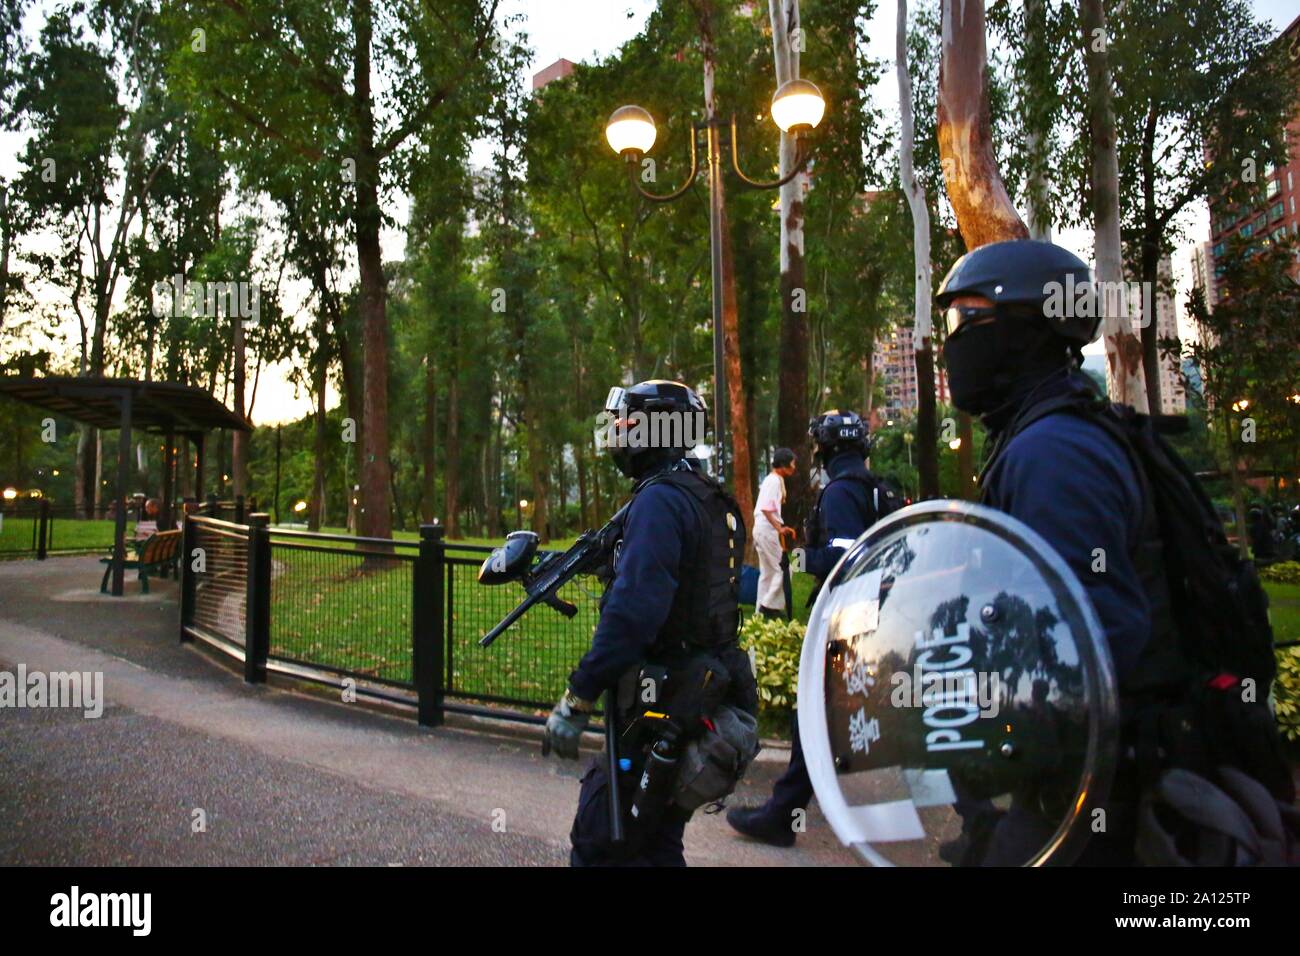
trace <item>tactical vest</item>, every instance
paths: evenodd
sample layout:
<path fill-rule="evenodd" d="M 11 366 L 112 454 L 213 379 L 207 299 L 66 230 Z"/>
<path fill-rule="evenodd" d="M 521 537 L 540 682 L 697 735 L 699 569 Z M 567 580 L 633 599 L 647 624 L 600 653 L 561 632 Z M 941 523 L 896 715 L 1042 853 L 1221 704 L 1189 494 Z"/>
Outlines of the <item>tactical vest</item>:
<path fill-rule="evenodd" d="M 651 657 L 679 660 L 700 651 L 715 651 L 736 642 L 740 620 L 739 597 L 739 580 L 746 540 L 744 523 L 737 503 L 716 481 L 692 469 L 661 472 L 638 484 L 633 492 L 633 499 L 652 484 L 671 484 L 686 496 L 697 519 L 697 542 L 692 552 L 682 554 L 677 587 L 669 614 L 650 651 Z M 617 558 L 622 546 L 622 528 L 615 539 L 608 576 L 609 582 L 617 572 Z"/>

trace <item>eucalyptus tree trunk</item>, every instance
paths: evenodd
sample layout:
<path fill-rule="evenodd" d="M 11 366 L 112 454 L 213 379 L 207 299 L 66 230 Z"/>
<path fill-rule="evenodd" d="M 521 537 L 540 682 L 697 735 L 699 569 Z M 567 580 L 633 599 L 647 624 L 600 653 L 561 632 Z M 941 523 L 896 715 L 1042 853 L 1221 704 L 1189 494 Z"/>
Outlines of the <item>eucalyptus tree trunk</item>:
<path fill-rule="evenodd" d="M 1052 237 L 1052 218 L 1046 157 L 1045 153 L 1050 139 L 1050 129 L 1039 128 L 1038 121 L 1043 114 L 1040 110 L 1029 111 L 1029 121 L 1026 133 L 1026 151 L 1029 161 L 1027 196 L 1028 200 L 1028 229 L 1032 239 L 1051 242 Z M 1026 33 L 1024 39 L 1030 71 L 1029 80 L 1032 85 L 1038 78 L 1036 69 L 1049 54 L 1046 48 L 1048 41 L 1044 0 L 1025 0 L 1025 19 Z M 1036 88 L 1029 91 L 1032 97 L 1049 95 L 1047 89 Z"/>
<path fill-rule="evenodd" d="M 963 0 L 942 0 L 942 41 L 939 76 L 937 132 L 947 191 L 958 222 L 959 231 L 968 250 L 993 242 L 1029 238 L 1029 232 L 1008 194 L 999 171 L 992 139 L 988 91 L 986 36 L 983 0 L 968 3 Z M 973 435 L 969 415 L 958 415 L 959 439 L 958 455 L 959 497 L 972 495 Z M 1040 233 L 1051 228 L 1043 225 L 1045 196 L 1042 192 L 1034 202 Z M 1031 197 L 1036 186 L 1042 190 L 1046 183 L 1031 184 Z M 1027 16 L 1041 10 L 1034 2 Z"/>
<path fill-rule="evenodd" d="M 913 159 L 915 130 L 912 102 L 912 88 L 907 59 L 907 26 L 908 14 L 906 0 L 898 0 L 896 31 L 896 72 L 899 89 L 901 127 L 899 157 L 900 177 L 913 222 L 914 288 L 913 338 L 918 390 L 917 430 L 919 489 L 920 497 L 938 497 L 939 491 L 936 434 L 932 328 L 930 234 L 930 216 L 925 194 L 916 179 Z"/>
<path fill-rule="evenodd" d="M 804 254 L 804 197 L 809 177 L 804 171 L 780 189 L 781 228 L 780 245 L 780 284 L 782 304 L 778 366 L 777 439 L 779 444 L 795 451 L 800 466 L 787 482 L 788 498 L 784 519 L 791 526 L 800 527 L 809 498 L 807 453 L 809 330 L 807 317 L 806 268 Z M 798 0 L 768 0 L 777 88 L 800 76 L 800 44 L 793 41 L 800 27 Z M 784 132 L 780 135 L 779 176 L 789 175 L 797 159 L 796 138 Z"/>
<path fill-rule="evenodd" d="M 749 443 L 750 427 L 743 383 L 733 253 L 723 191 L 723 176 L 715 176 L 712 181 L 718 194 L 713 198 L 721 209 L 722 304 L 723 350 L 731 447 L 732 492 L 744 518 L 748 538 L 752 538 L 753 486 L 753 469 Z M 706 123 L 718 121 L 714 86 L 716 57 L 712 28 L 715 12 L 712 0 L 691 0 L 700 30 L 703 61 L 703 81 Z"/>
<path fill-rule="evenodd" d="M 1005 187 L 999 171 L 992 141 L 988 92 L 984 0 L 942 0 L 942 36 L 938 96 L 938 140 L 947 193 L 957 219 L 959 230 L 968 251 L 993 242 L 1028 238 L 1029 233 Z"/>
<path fill-rule="evenodd" d="M 1103 330 L 1107 359 L 1107 388 L 1111 400 L 1132 406 L 1144 413 L 1149 407 L 1142 366 L 1142 343 L 1133 332 L 1124 307 L 1119 198 L 1119 171 L 1111 76 L 1106 48 L 1106 20 L 1103 0 L 1080 0 L 1080 15 L 1088 81 L 1088 121 L 1092 150 L 1091 181 L 1094 227 L 1095 278 L 1102 293 L 1097 302 L 1103 313 Z"/>

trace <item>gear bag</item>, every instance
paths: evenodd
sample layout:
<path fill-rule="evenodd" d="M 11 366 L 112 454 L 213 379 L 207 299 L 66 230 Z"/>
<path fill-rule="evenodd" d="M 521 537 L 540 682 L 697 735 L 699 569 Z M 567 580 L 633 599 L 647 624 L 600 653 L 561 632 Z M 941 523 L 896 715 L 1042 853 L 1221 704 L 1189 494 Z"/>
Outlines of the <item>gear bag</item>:
<path fill-rule="evenodd" d="M 706 804 L 717 803 L 732 793 L 760 748 L 756 717 L 742 710 L 723 703 L 710 718 L 702 735 L 689 742 L 684 749 L 672 801 L 682 810 L 693 811 Z"/>
<path fill-rule="evenodd" d="M 861 515 L 864 529 L 868 528 L 886 516 L 902 507 L 899 497 L 884 481 L 868 473 L 859 473 L 855 472 L 832 479 L 819 490 L 814 506 L 805 521 L 805 532 L 804 539 L 810 547 L 820 547 L 825 545 L 825 529 L 822 525 L 821 518 L 822 499 L 827 489 L 835 482 L 845 480 L 852 481 L 863 486 L 874 509 L 874 515 L 866 512 Z"/>
<path fill-rule="evenodd" d="M 1144 862 L 1227 865 L 1292 861 L 1300 838 L 1300 818 L 1291 808 L 1296 791 L 1267 698 L 1277 668 L 1267 598 L 1253 566 L 1228 542 L 1216 512 L 1193 474 L 1146 415 L 1096 396 L 1073 394 L 1049 399 L 1024 411 L 1001 436 L 994 457 L 1030 424 L 1059 411 L 1080 415 L 1098 424 L 1125 448 L 1144 487 L 1143 540 L 1133 558 L 1152 607 L 1153 634 L 1134 675 L 1121 686 L 1125 746 L 1142 784 L 1136 849 Z"/>

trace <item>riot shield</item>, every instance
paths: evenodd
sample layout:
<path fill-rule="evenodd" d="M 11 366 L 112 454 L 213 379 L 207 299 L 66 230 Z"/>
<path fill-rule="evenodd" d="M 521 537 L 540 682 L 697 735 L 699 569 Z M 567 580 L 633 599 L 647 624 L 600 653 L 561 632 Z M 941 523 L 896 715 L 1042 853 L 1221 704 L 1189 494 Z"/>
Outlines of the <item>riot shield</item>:
<path fill-rule="evenodd" d="M 1020 521 L 986 507 L 959 501 L 929 501 L 905 508 L 873 526 L 848 549 L 820 592 L 810 618 L 801 659 L 798 702 L 801 742 L 820 807 L 841 841 L 874 865 L 1032 865 L 1070 863 L 1083 846 L 1107 796 L 1117 754 L 1117 695 L 1110 655 L 1097 616 L 1076 576 L 1044 540 Z"/>

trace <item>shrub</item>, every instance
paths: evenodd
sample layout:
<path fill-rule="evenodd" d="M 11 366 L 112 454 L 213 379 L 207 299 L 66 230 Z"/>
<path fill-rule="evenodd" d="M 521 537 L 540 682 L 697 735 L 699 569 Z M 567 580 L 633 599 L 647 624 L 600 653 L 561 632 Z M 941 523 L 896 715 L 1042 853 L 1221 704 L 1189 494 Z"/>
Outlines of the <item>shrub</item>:
<path fill-rule="evenodd" d="M 1300 585 L 1300 562 L 1292 561 L 1285 561 L 1259 568 L 1259 576 L 1262 580 L 1277 583 L 1296 585 Z"/>
<path fill-rule="evenodd" d="M 1292 647 L 1277 650 L 1278 673 L 1273 689 L 1276 717 L 1281 734 L 1292 743 L 1300 742 L 1300 647 Z"/>
<path fill-rule="evenodd" d="M 797 620 L 769 619 L 757 614 L 746 619 L 740 631 L 740 646 L 751 653 L 755 666 L 760 699 L 760 710 L 767 713 L 778 712 L 789 713 L 795 705 L 799 664 L 806 625 Z"/>

